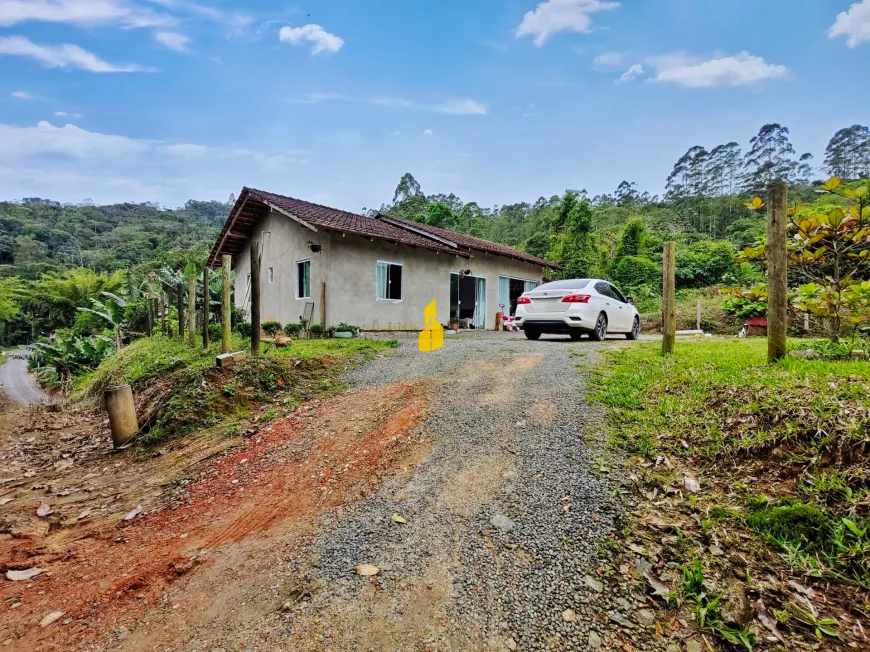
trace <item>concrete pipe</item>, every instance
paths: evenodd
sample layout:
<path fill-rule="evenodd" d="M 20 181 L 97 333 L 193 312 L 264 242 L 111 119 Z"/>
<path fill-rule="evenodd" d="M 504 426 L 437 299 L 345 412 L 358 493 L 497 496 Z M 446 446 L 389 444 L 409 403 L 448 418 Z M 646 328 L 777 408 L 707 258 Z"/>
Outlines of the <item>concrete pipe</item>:
<path fill-rule="evenodd" d="M 104 394 L 105 403 L 108 414 L 114 448 L 122 446 L 131 440 L 138 433 L 138 424 L 132 390 L 128 384 L 109 387 Z"/>

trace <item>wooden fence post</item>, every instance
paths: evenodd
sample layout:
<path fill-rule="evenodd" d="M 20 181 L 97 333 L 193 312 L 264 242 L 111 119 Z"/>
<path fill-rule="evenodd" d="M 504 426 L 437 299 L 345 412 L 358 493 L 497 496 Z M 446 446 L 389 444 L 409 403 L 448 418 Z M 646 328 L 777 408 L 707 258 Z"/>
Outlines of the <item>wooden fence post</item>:
<path fill-rule="evenodd" d="M 203 326 L 202 330 L 203 338 L 203 346 L 206 351 L 210 348 L 209 317 L 210 317 L 210 297 L 209 274 L 209 269 L 208 265 L 205 265 L 203 271 Z"/>
<path fill-rule="evenodd" d="M 788 289 L 787 284 L 787 259 L 788 185 L 783 181 L 776 181 L 770 184 L 767 197 L 768 209 L 767 247 L 768 269 L 768 361 L 772 362 L 785 358 L 787 351 Z"/>
<path fill-rule="evenodd" d="M 188 279 L 188 303 L 187 318 L 188 322 L 187 327 L 187 338 L 189 346 L 195 346 L 196 318 L 195 302 L 196 300 L 196 275 L 192 274 Z"/>
<path fill-rule="evenodd" d="M 146 333 L 147 337 L 152 337 L 153 333 L 154 325 L 153 302 L 149 297 L 146 301 Z"/>
<path fill-rule="evenodd" d="M 231 320 L 231 289 L 230 284 L 232 259 L 231 255 L 223 254 L 222 259 L 222 335 L 221 353 L 231 353 L 231 331 L 232 327 Z"/>
<path fill-rule="evenodd" d="M 320 317 L 320 321 L 322 325 L 326 328 L 327 316 L 327 305 L 326 282 L 321 282 L 321 296 Z"/>
<path fill-rule="evenodd" d="M 696 330 L 702 330 L 701 324 L 702 320 L 702 309 L 701 300 L 697 298 L 696 313 Z"/>
<path fill-rule="evenodd" d="M 166 337 L 167 333 L 166 312 L 166 301 L 165 292 L 162 287 L 159 293 L 158 304 L 158 309 L 160 314 L 161 324 L 161 334 Z"/>
<path fill-rule="evenodd" d="M 176 296 L 178 316 L 178 334 L 180 341 L 184 342 L 185 322 L 184 310 L 183 291 L 183 285 L 180 281 L 177 287 Z"/>
<path fill-rule="evenodd" d="M 663 354 L 672 354 L 674 350 L 676 327 L 675 270 L 675 241 L 668 241 L 664 243 L 663 256 L 663 282 L 662 305 L 662 327 L 663 331 L 662 350 Z"/>
<path fill-rule="evenodd" d="M 261 351 L 261 335 L 260 274 L 261 259 L 260 258 L 260 242 L 258 238 L 251 239 L 250 255 L 251 277 L 251 353 L 255 356 L 259 356 Z"/>

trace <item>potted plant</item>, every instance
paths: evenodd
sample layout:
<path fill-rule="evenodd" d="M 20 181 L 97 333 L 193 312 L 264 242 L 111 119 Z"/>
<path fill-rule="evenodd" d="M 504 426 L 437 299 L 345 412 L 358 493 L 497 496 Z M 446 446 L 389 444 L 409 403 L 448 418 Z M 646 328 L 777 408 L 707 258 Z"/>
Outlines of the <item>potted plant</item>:
<path fill-rule="evenodd" d="M 454 311 L 451 313 L 451 317 L 449 326 L 450 330 L 458 331 L 459 327 L 459 322 L 458 311 Z"/>
<path fill-rule="evenodd" d="M 355 326 L 342 322 L 335 329 L 335 337 L 342 338 L 353 338 L 358 334 L 359 328 Z"/>

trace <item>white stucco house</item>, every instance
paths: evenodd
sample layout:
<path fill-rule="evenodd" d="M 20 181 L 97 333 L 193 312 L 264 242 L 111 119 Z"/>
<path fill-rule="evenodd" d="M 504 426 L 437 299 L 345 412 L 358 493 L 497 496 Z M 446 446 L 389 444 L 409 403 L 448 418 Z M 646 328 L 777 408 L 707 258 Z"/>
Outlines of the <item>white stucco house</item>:
<path fill-rule="evenodd" d="M 259 239 L 261 263 L 261 321 L 295 322 L 301 320 L 307 304 L 313 304 L 313 322 L 333 326 L 343 322 L 369 330 L 419 330 L 424 327 L 424 308 L 435 298 L 439 323 L 448 323 L 452 317 L 469 320 L 475 328 L 493 329 L 500 303 L 505 305 L 504 314 L 510 314 L 519 294 L 540 284 L 548 270 L 559 269 L 553 263 L 490 241 L 386 215 L 364 216 L 246 187 L 242 190 L 210 254 L 209 265 L 220 266 L 222 255 L 232 255 L 235 272 L 235 306 L 250 309 L 250 255 L 252 238 Z"/>

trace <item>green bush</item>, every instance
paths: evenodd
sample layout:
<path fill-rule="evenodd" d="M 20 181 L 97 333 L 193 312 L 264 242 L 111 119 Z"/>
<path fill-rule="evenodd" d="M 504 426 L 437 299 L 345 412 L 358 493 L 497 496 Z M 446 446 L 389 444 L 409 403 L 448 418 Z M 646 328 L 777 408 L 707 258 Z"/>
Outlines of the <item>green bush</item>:
<path fill-rule="evenodd" d="M 697 288 L 711 286 L 721 282 L 726 273 L 734 273 L 736 266 L 734 261 L 735 249 L 733 245 L 726 241 L 701 241 L 687 246 L 678 246 L 676 254 L 676 284 L 678 288 Z"/>
<path fill-rule="evenodd" d="M 286 334 L 291 336 L 296 335 L 303 330 L 304 326 L 303 322 L 289 322 L 283 326 L 283 329 Z"/>
<path fill-rule="evenodd" d="M 831 524 L 829 517 L 820 509 L 813 505 L 802 503 L 792 503 L 764 508 L 754 512 L 747 517 L 748 524 L 757 531 L 768 536 L 777 541 L 787 541 L 798 544 L 815 544 L 826 541 L 829 535 Z"/>
<path fill-rule="evenodd" d="M 212 341 L 219 341 L 222 337 L 222 326 L 219 324 L 209 324 L 208 329 L 209 334 Z"/>
<path fill-rule="evenodd" d="M 640 256 L 628 255 L 621 258 L 613 268 L 612 279 L 625 293 L 634 288 L 650 286 L 660 288 L 662 284 L 662 268 L 650 259 Z"/>
<path fill-rule="evenodd" d="M 273 337 L 274 337 L 281 328 L 280 322 L 276 321 L 267 321 L 262 323 L 261 327 L 264 332 Z"/>
<path fill-rule="evenodd" d="M 335 332 L 348 332 L 355 333 L 359 331 L 359 327 L 342 322 L 335 328 Z"/>
<path fill-rule="evenodd" d="M 250 338 L 252 334 L 252 326 L 250 322 L 240 322 L 235 325 L 235 331 L 245 338 Z"/>
<path fill-rule="evenodd" d="M 325 327 L 321 324 L 313 324 L 310 328 L 310 332 L 313 336 L 318 337 L 322 336 L 326 331 Z"/>

